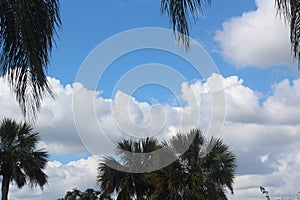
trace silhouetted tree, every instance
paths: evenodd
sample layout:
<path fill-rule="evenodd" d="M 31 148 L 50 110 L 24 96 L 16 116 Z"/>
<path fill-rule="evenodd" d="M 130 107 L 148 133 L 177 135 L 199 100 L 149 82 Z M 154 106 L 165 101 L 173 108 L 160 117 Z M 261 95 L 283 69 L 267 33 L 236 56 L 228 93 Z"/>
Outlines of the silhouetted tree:
<path fill-rule="evenodd" d="M 169 144 L 165 142 L 159 143 L 155 140 L 147 138 L 136 142 L 129 140 L 124 140 L 118 144 L 118 148 L 123 150 L 117 150 L 118 159 L 110 157 L 104 157 L 104 161 L 99 164 L 97 181 L 104 194 L 117 194 L 117 199 L 128 200 L 135 198 L 138 200 L 158 200 L 162 199 L 179 200 L 191 199 L 196 200 L 205 200 L 209 199 L 220 200 L 227 200 L 225 193 L 225 188 L 228 188 L 233 194 L 233 188 L 232 186 L 235 175 L 236 159 L 234 154 L 230 151 L 228 146 L 224 144 L 222 140 L 213 138 L 207 140 L 198 128 L 186 134 L 179 134 L 172 138 Z M 166 148 L 171 152 L 170 156 L 174 156 L 174 162 L 164 168 L 150 172 L 140 173 L 128 172 L 128 166 L 138 169 L 147 163 L 139 159 L 132 159 L 132 155 L 125 152 L 131 152 L 138 156 L 144 156 L 139 153 L 148 153 L 162 148 Z M 145 161 L 155 159 L 148 154 L 145 154 Z"/>
<path fill-rule="evenodd" d="M 10 182 L 13 181 L 16 183 L 19 188 L 23 187 L 28 180 L 31 187 L 39 185 L 42 188 L 47 182 L 47 175 L 42 171 L 46 166 L 48 154 L 44 151 L 40 150 L 36 150 L 36 146 L 39 140 L 38 133 L 33 132 L 33 128 L 27 123 L 18 123 L 11 119 L 3 119 L 0 126 L 0 174 L 2 177 L 2 200 L 7 200 Z"/>

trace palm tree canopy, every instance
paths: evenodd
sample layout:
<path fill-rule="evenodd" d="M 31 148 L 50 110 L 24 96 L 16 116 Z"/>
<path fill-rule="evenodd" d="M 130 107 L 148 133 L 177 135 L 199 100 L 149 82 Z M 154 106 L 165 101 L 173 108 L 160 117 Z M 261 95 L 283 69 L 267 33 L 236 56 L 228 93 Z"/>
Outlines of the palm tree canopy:
<path fill-rule="evenodd" d="M 102 199 L 109 200 L 112 198 L 107 197 L 103 195 L 102 195 L 100 191 L 95 191 L 94 189 L 90 188 L 86 189 L 84 192 L 79 190 L 75 188 L 71 191 L 68 191 L 64 197 L 56 200 L 100 200 Z"/>
<path fill-rule="evenodd" d="M 135 169 L 137 172 L 141 168 L 145 168 L 150 165 L 148 153 L 156 150 L 161 147 L 156 139 L 151 138 L 147 138 L 139 141 L 123 140 L 118 143 L 117 150 L 116 152 L 120 159 L 120 161 L 118 161 L 112 157 L 104 157 L 104 161 L 100 163 L 98 169 L 97 182 L 100 187 L 103 194 L 108 195 L 114 192 L 118 193 L 117 199 L 130 199 L 135 195 L 138 199 L 142 199 L 146 195 L 150 193 L 153 188 L 149 181 L 144 173 L 134 173 Z M 138 158 L 133 158 L 131 153 L 135 153 L 133 156 Z M 141 160 L 146 162 L 140 162 Z"/>
<path fill-rule="evenodd" d="M 180 163 L 182 176 L 181 175 L 184 186 L 182 191 L 183 199 L 190 199 L 196 195 L 198 199 L 227 199 L 225 193 L 224 188 L 227 187 L 233 194 L 233 189 L 232 185 L 234 181 L 236 164 L 235 163 L 236 159 L 234 154 L 230 151 L 228 146 L 224 144 L 222 140 L 214 138 L 207 140 L 199 129 L 194 129 L 186 134 L 179 134 L 172 138 L 170 143 L 178 157 Z M 185 145 L 189 144 L 189 148 L 182 154 L 182 149 Z"/>
<path fill-rule="evenodd" d="M 225 193 L 225 188 L 227 188 L 233 193 L 233 183 L 235 175 L 236 159 L 234 154 L 230 151 L 228 146 L 224 144 L 222 140 L 214 138 L 206 139 L 199 129 L 195 129 L 185 134 L 177 134 L 169 143 L 165 142 L 159 143 L 155 140 L 148 138 L 140 141 L 124 140 L 118 143 L 118 150 L 117 148 L 118 159 L 111 157 L 104 157 L 102 162 L 99 164 L 97 182 L 104 194 L 109 195 L 115 192 L 117 193 L 117 199 L 131 199 L 135 197 L 138 199 L 164 199 L 177 200 L 190 199 L 201 200 L 206 199 L 227 200 Z M 132 173 L 125 169 L 129 166 L 134 169 L 146 164 L 138 159 L 137 163 L 128 152 L 132 152 L 137 154 L 150 152 L 166 146 L 164 145 L 169 145 L 168 149 L 173 155 L 176 158 L 174 162 L 167 166 L 155 171 L 144 173 Z M 145 155 L 144 160 L 150 159 Z"/>
<path fill-rule="evenodd" d="M 44 151 L 40 150 L 36 150 L 36 146 L 39 139 L 38 133 L 33 132 L 33 128 L 27 123 L 17 123 L 16 121 L 9 119 L 3 119 L 3 120 L 0 126 L 0 175 L 4 176 L 8 176 L 15 181 L 18 187 L 21 187 L 25 185 L 28 180 L 31 187 L 38 185 L 42 188 L 47 182 L 47 176 L 42 170 L 46 167 L 48 154 Z"/>
<path fill-rule="evenodd" d="M 39 108 L 45 91 L 46 91 L 53 96 L 45 72 L 49 63 L 50 53 L 53 46 L 53 39 L 56 32 L 56 27 L 59 27 L 61 23 L 59 13 L 59 5 L 58 0 L 0 0 L 0 72 L 7 77 L 8 82 L 10 83 L 11 89 L 15 92 L 17 101 L 18 101 L 24 116 L 34 119 Z"/>
<path fill-rule="evenodd" d="M 185 177 L 185 175 L 183 172 L 183 168 L 179 160 L 176 160 L 168 166 L 162 169 L 154 171 L 146 175 L 147 177 L 153 185 L 154 187 L 154 194 L 152 194 L 153 199 L 162 199 L 177 200 L 181 199 L 180 192 L 184 190 L 185 184 L 183 181 Z"/>

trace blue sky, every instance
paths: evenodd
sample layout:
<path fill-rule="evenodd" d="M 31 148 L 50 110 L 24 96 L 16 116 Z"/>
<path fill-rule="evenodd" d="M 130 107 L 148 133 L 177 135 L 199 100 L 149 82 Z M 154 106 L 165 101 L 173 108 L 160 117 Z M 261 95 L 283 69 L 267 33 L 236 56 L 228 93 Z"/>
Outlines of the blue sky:
<path fill-rule="evenodd" d="M 124 136 L 123 132 L 136 133 L 135 137 L 151 136 L 156 135 L 162 138 L 170 138 L 180 130 L 187 130 L 198 125 L 203 131 L 217 130 L 215 135 L 223 138 L 237 156 L 237 175 L 234 186 L 235 195 L 227 195 L 231 200 L 243 200 L 264 199 L 259 190 L 261 184 L 270 191 L 272 198 L 295 198 L 298 191 L 300 160 L 299 142 L 300 122 L 298 115 L 300 111 L 300 73 L 290 54 L 289 29 L 276 15 L 273 0 L 242 0 L 213 1 L 211 7 L 204 7 L 204 15 L 200 16 L 196 24 L 191 23 L 190 33 L 192 38 L 202 45 L 212 59 L 220 73 L 202 77 L 188 61 L 169 52 L 156 49 L 144 49 L 130 52 L 117 58 L 110 66 L 103 66 L 106 70 L 95 88 L 87 82 L 79 82 L 76 78 L 84 62 L 95 48 L 111 37 L 122 32 L 137 28 L 153 27 L 170 28 L 168 16 L 160 13 L 160 0 L 96 0 L 82 1 L 61 0 L 61 8 L 62 28 L 58 30 L 58 37 L 48 70 L 48 77 L 56 96 L 55 100 L 45 97 L 35 128 L 42 135 L 39 147 L 47 149 L 51 155 L 46 171 L 49 176 L 49 183 L 44 190 L 25 188 L 19 191 L 13 184 L 10 193 L 12 199 L 56 199 L 63 196 L 66 191 L 76 187 L 83 190 L 89 187 L 97 188 L 95 182 L 97 166 L 102 156 L 112 152 L 115 142 Z M 1 81 L 0 86 L 1 117 L 12 117 L 22 119 L 18 106 L 5 82 Z M 134 71 L 148 65 L 155 68 L 161 66 L 163 70 L 149 72 L 134 77 L 134 81 L 147 80 L 149 84 L 141 85 L 135 91 L 127 92 L 127 85 L 117 85 Z M 210 87 L 217 79 L 222 81 L 225 100 L 219 99 L 216 92 L 209 91 Z M 150 84 L 149 78 L 165 79 L 170 81 L 171 85 Z M 181 82 L 179 78 L 172 82 L 172 76 L 164 70 L 175 72 L 185 79 Z M 222 103 L 220 107 L 214 107 L 212 99 Z M 212 115 L 216 115 L 217 123 L 211 123 Z M 106 54 L 98 56 L 99 62 L 105 58 Z M 115 47 L 106 50 L 113 53 Z M 98 76 L 92 70 L 91 77 Z M 217 129 L 221 123 L 222 130 Z"/>
<path fill-rule="evenodd" d="M 158 27 L 171 28 L 167 15 L 160 12 L 160 1 L 138 1 L 134 0 L 126 1 L 111 1 L 107 0 L 103 1 L 79 1 L 76 3 L 66 0 L 61 2 L 61 9 L 63 26 L 59 32 L 59 39 L 57 39 L 57 48 L 53 51 L 51 63 L 49 70 L 49 76 L 58 78 L 64 85 L 68 83 L 73 83 L 75 79 L 77 71 L 87 55 L 101 42 L 117 33 L 131 29 L 150 26 L 151 27 Z M 286 78 L 294 79 L 297 75 L 295 68 L 290 70 L 276 68 L 272 68 L 260 70 L 253 66 L 246 68 L 237 70 L 233 64 L 225 61 L 219 51 L 219 45 L 214 39 L 217 30 L 221 30 L 223 21 L 234 16 L 239 16 L 244 12 L 254 10 L 256 6 L 254 1 L 247 0 L 240 4 L 240 1 L 230 0 L 230 1 L 214 3 L 204 9 L 204 16 L 199 16 L 199 21 L 195 24 L 191 22 L 191 37 L 197 40 L 210 54 L 217 65 L 220 71 L 224 76 L 237 75 L 244 80 L 244 84 L 266 94 L 270 89 L 270 85 L 279 80 Z M 170 59 L 159 54 L 153 54 L 147 52 L 142 55 L 129 56 L 123 59 L 114 69 L 114 73 L 122 74 L 124 65 L 131 67 L 139 63 L 163 61 L 170 63 Z M 108 83 L 107 85 L 99 86 L 99 89 L 104 91 L 104 95 L 110 89 L 110 85 L 114 85 Z M 186 70 L 185 63 L 180 67 Z M 190 79 L 196 78 L 191 75 Z"/>

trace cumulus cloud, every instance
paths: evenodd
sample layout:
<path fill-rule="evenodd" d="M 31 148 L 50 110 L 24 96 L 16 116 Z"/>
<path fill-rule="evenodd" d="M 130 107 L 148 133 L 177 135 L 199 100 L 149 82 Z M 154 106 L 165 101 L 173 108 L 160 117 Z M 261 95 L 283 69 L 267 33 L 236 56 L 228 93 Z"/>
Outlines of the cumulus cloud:
<path fill-rule="evenodd" d="M 248 87 L 244 86 L 243 80 L 236 76 L 224 77 L 220 75 L 214 74 L 206 82 L 196 81 L 192 83 L 181 83 L 181 93 L 178 97 L 183 104 L 179 105 L 157 104 L 153 105 L 147 102 L 141 102 L 121 91 L 117 91 L 116 95 L 111 99 L 102 98 L 101 92 L 88 90 L 80 82 L 64 86 L 57 80 L 53 78 L 48 78 L 56 93 L 56 100 L 46 96 L 34 128 L 41 133 L 42 140 L 39 146 L 45 148 L 52 155 L 86 155 L 88 150 L 97 158 L 104 154 L 112 153 L 116 143 L 120 138 L 131 137 L 138 138 L 148 136 L 155 136 L 161 139 L 170 138 L 180 130 L 185 130 L 195 127 L 200 127 L 206 135 L 210 127 L 212 118 L 216 119 L 223 127 L 222 131 L 213 133 L 218 137 L 222 137 L 235 153 L 238 159 L 237 176 L 235 187 L 236 194 L 229 198 L 235 200 L 260 198 L 259 185 L 264 186 L 278 196 L 286 194 L 291 195 L 297 192 L 295 186 L 299 184 L 299 164 L 300 134 L 300 119 L 296 116 L 300 111 L 299 91 L 300 87 L 300 79 L 292 81 L 286 80 L 274 84 L 271 89 L 270 95 L 262 100 L 259 93 Z M 11 199 L 31 199 L 51 199 L 63 196 L 65 192 L 75 187 L 84 190 L 88 187 L 95 187 L 96 170 L 99 160 L 94 157 L 88 158 L 67 163 L 56 161 L 49 162 L 46 172 L 49 176 L 49 183 L 42 192 L 38 189 L 31 190 L 26 187 L 20 191 L 12 186 Z M 1 110 L 0 117 L 8 116 L 20 119 L 21 114 L 12 94 L 2 80 L 0 80 L 0 94 Z M 212 102 L 212 97 L 217 97 L 222 92 L 221 88 L 210 90 L 208 86 L 217 78 L 222 80 L 224 101 Z M 218 108 L 213 112 L 213 106 L 225 106 L 225 109 Z M 76 109 L 72 103 L 75 97 L 77 102 Z"/>
<path fill-rule="evenodd" d="M 225 59 L 234 64 L 238 68 L 249 66 L 254 66 L 262 68 L 277 66 L 295 66 L 291 54 L 289 36 L 289 27 L 280 16 L 277 15 L 274 1 L 266 0 L 256 0 L 257 10 L 246 12 L 239 16 L 230 18 L 222 24 L 222 30 L 218 30 L 215 36 L 215 40 L 220 43 L 221 53 Z"/>
<path fill-rule="evenodd" d="M 282 199 L 280 198 L 289 199 L 296 199 L 296 197 L 299 197 L 299 188 L 298 188 L 300 176 L 297 169 L 299 169 L 300 165 L 300 156 L 299 152 L 293 153 L 288 154 L 284 153 L 276 155 L 276 161 L 272 165 L 274 169 L 274 172 L 264 175 L 253 174 L 249 175 L 238 176 L 236 180 L 235 189 L 235 199 L 256 199 L 263 198 L 259 191 L 258 185 L 265 187 L 269 192 L 271 199 Z"/>
<path fill-rule="evenodd" d="M 47 168 L 45 171 L 49 177 L 47 185 L 43 189 L 35 188 L 31 189 L 30 187 L 26 186 L 20 190 L 13 184 L 10 190 L 9 195 L 9 199 L 19 200 L 23 199 L 34 200 L 52 200 L 64 197 L 66 191 L 70 191 L 74 188 L 84 191 L 88 188 L 93 188 L 97 190 L 99 189 L 96 185 L 97 168 L 99 163 L 99 157 L 91 156 L 86 159 L 82 159 L 64 164 L 58 161 L 54 161 L 48 162 Z"/>

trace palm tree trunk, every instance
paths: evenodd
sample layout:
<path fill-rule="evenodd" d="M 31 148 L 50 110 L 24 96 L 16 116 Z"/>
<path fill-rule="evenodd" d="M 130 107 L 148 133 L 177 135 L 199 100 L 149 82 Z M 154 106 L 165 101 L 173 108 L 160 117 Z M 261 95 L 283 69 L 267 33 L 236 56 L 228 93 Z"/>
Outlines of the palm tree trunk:
<path fill-rule="evenodd" d="M 2 185 L 2 200 L 8 200 L 9 182 L 10 184 L 10 176 L 4 175 L 3 174 Z"/>

